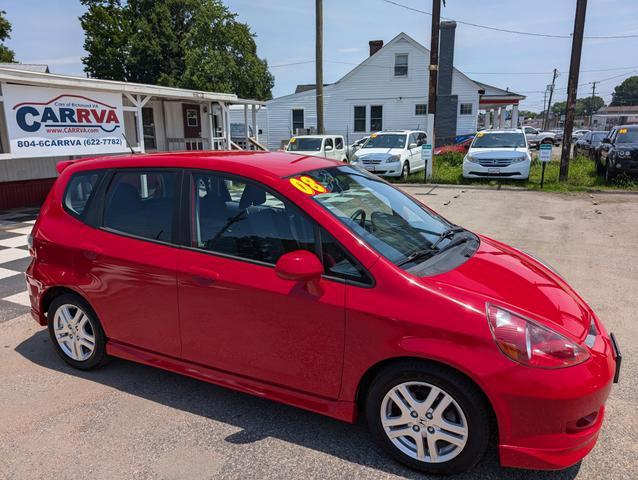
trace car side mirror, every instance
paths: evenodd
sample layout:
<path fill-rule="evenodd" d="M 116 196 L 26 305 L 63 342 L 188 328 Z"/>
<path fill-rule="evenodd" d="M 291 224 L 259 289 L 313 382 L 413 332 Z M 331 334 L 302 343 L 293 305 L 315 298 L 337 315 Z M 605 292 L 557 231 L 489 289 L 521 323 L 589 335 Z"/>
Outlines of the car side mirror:
<path fill-rule="evenodd" d="M 417 147 L 417 143 L 410 143 L 408 147 L 410 149 L 416 148 Z"/>
<path fill-rule="evenodd" d="M 327 151 L 332 151 L 333 149 L 333 147 L 329 145 L 328 145 L 324 147 L 324 151 L 329 152 Z"/>
<path fill-rule="evenodd" d="M 601 143 L 610 144 L 611 142 L 610 138 L 606 138 L 608 137 L 602 139 Z"/>
<path fill-rule="evenodd" d="M 467 143 L 462 147 L 466 150 L 469 150 L 470 149 L 470 145 L 471 144 Z"/>
<path fill-rule="evenodd" d="M 323 265 L 317 256 L 313 253 L 306 250 L 296 250 L 282 255 L 276 263 L 275 267 L 275 271 L 280 278 L 293 281 L 302 282 L 309 282 L 320 279 L 324 271 Z"/>

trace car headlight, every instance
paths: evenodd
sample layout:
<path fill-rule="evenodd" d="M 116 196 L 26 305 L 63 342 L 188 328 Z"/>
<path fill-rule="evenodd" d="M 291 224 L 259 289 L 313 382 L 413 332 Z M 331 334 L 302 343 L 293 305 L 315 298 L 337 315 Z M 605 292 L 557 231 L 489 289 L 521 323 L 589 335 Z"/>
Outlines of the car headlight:
<path fill-rule="evenodd" d="M 488 322 L 494 339 L 502 353 L 511 359 L 525 366 L 550 369 L 567 367 L 579 364 L 587 360 L 591 356 L 587 350 L 564 336 L 549 328 L 521 315 L 512 312 L 506 309 L 487 303 L 486 308 Z"/>
<path fill-rule="evenodd" d="M 516 157 L 512 158 L 512 163 L 517 163 L 522 162 L 528 159 L 527 158 L 526 156 L 519 156 L 521 157 Z"/>
<path fill-rule="evenodd" d="M 617 152 L 619 157 L 630 157 L 632 153 L 630 150 L 618 150 L 618 152 Z"/>
<path fill-rule="evenodd" d="M 393 155 L 388 157 L 387 157 L 385 161 L 387 163 L 391 163 L 400 161 L 400 155 Z"/>
<path fill-rule="evenodd" d="M 465 156 L 465 160 L 469 161 L 467 162 L 478 163 L 478 159 L 470 154 L 468 154 Z"/>

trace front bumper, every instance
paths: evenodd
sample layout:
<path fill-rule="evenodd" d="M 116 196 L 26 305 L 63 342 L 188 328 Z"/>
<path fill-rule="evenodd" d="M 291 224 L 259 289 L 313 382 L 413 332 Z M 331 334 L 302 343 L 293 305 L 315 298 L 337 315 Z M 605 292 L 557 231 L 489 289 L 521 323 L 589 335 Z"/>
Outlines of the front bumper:
<path fill-rule="evenodd" d="M 631 176 L 638 176 L 638 158 L 621 158 L 617 157 L 609 164 L 613 167 L 612 169 L 615 174 L 625 173 Z"/>
<path fill-rule="evenodd" d="M 495 167 L 482 166 L 478 163 L 470 162 L 464 159 L 463 164 L 463 178 L 500 178 L 523 179 L 527 179 L 529 175 L 531 161 L 527 160 L 522 162 L 513 163 L 507 166 Z"/>
<path fill-rule="evenodd" d="M 358 165 L 362 167 L 368 171 L 377 175 L 383 176 L 394 177 L 400 177 L 402 170 L 402 164 L 399 160 L 395 162 L 383 162 L 376 164 L 372 164 L 368 163 L 358 162 Z"/>
<path fill-rule="evenodd" d="M 499 416 L 499 449 L 500 461 L 503 466 L 531 469 L 557 470 L 566 468 L 576 463 L 589 453 L 595 445 L 604 419 L 605 402 L 609 394 L 616 371 L 616 350 L 606 333 L 600 333 L 591 351 L 592 357 L 582 364 L 568 368 L 552 370 L 524 368 L 515 380 L 509 375 L 509 385 L 501 385 L 498 403 L 504 402 L 506 411 Z"/>

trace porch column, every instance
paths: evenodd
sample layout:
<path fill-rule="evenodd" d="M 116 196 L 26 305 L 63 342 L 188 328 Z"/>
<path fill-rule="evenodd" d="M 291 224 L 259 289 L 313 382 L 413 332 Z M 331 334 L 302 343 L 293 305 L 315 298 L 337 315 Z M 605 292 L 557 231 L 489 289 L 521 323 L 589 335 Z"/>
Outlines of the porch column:
<path fill-rule="evenodd" d="M 253 103 L 252 108 L 252 121 L 253 137 L 258 144 L 259 142 L 259 138 L 258 133 L 257 122 L 256 107 Z"/>
<path fill-rule="evenodd" d="M 512 128 L 518 128 L 518 103 L 515 103 L 512 108 L 511 125 Z"/>
<path fill-rule="evenodd" d="M 210 150 L 215 150 L 215 146 L 214 139 L 215 135 L 214 128 L 214 118 L 213 103 L 209 101 L 207 105 L 208 115 L 208 124 L 209 128 L 208 128 L 210 143 Z"/>
<path fill-rule="evenodd" d="M 250 149 L 249 136 L 248 113 L 248 104 L 244 104 L 244 117 L 245 139 L 245 149 L 248 150 Z"/>
<path fill-rule="evenodd" d="M 228 149 L 228 150 L 232 150 L 232 138 L 231 125 L 230 108 L 230 104 L 226 105 L 225 106 L 225 118 L 226 124 L 225 122 L 225 127 L 227 131 Z"/>
<path fill-rule="evenodd" d="M 504 128 L 505 126 L 506 107 L 502 106 L 504 107 L 500 107 L 500 111 L 499 128 Z"/>

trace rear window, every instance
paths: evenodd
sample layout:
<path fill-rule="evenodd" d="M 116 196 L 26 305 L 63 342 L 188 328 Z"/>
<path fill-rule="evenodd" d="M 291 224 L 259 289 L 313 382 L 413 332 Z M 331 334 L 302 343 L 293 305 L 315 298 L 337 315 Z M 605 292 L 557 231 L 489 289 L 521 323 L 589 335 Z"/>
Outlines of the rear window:
<path fill-rule="evenodd" d="M 69 213 L 77 217 L 82 217 L 85 211 L 87 205 L 103 172 L 88 172 L 86 173 L 79 173 L 72 176 L 67 187 L 64 198 L 64 207 Z"/>

